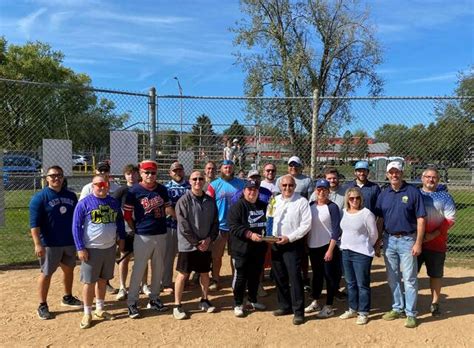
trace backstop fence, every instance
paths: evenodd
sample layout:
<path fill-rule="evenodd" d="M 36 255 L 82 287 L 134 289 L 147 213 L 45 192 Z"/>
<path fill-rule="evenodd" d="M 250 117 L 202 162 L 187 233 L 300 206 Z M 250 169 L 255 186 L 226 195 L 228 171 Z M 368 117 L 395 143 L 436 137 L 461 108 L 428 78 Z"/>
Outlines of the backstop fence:
<path fill-rule="evenodd" d="M 279 175 L 286 174 L 288 157 L 298 155 L 305 164 L 304 173 L 317 178 L 328 165 L 338 168 L 342 181 L 354 180 L 353 164 L 358 160 L 369 160 L 371 180 L 386 186 L 385 169 L 388 160 L 403 161 L 405 179 L 419 186 L 422 171 L 429 164 L 436 165 L 440 171 L 441 179 L 455 200 L 457 208 L 456 225 L 450 230 L 448 248 L 450 257 L 474 259 L 474 210 L 473 129 L 474 97 L 339 97 L 313 96 L 305 98 L 276 98 L 212 97 L 161 95 L 153 88 L 146 93 L 139 93 L 89 88 L 71 85 L 57 85 L 0 79 L 0 203 L 0 265 L 30 262 L 35 260 L 29 229 L 28 205 L 32 195 L 43 187 L 45 167 L 56 161 L 66 170 L 69 189 L 79 193 L 82 186 L 89 181 L 99 161 L 111 161 L 114 180 L 123 182 L 121 170 L 116 164 L 135 163 L 148 158 L 156 159 L 159 164 L 160 181 L 167 181 L 170 164 L 176 160 L 185 161 L 188 172 L 192 168 L 202 169 L 207 161 L 221 162 L 227 143 L 232 148 L 237 171 L 244 175 L 250 169 L 262 170 L 265 163 L 275 163 Z"/>

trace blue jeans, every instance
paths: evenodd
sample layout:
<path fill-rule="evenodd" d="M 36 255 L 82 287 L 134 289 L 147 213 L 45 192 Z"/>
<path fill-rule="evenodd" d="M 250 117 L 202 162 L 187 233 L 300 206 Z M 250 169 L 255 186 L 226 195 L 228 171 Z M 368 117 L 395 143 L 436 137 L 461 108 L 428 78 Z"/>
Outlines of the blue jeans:
<path fill-rule="evenodd" d="M 412 255 L 412 249 L 416 239 L 416 233 L 410 235 L 398 237 L 390 236 L 385 232 L 383 241 L 384 249 L 384 255 L 387 272 L 388 283 L 391 290 L 393 303 L 391 308 L 399 313 L 404 310 L 407 316 L 416 317 L 417 313 L 416 309 L 418 288 L 417 269 L 417 257 Z M 404 293 L 402 287 L 402 277 L 403 281 Z"/>
<path fill-rule="evenodd" d="M 350 309 L 357 312 L 362 315 L 368 315 L 370 310 L 371 297 L 370 282 L 370 271 L 373 258 L 369 256 L 346 249 L 342 251 L 342 260 L 348 294 L 348 301 Z"/>

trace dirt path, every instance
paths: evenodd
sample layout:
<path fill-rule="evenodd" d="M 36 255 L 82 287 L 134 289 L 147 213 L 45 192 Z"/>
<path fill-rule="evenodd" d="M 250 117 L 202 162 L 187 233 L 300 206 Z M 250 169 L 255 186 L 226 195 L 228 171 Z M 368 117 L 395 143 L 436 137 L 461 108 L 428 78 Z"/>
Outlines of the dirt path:
<path fill-rule="evenodd" d="M 62 292 L 59 272 L 53 279 L 49 300 L 50 310 L 56 314 L 55 320 L 41 321 L 36 317 L 36 281 L 38 269 L 4 271 L 0 273 L 1 292 L 0 297 L 0 345 L 5 347 L 18 346 L 161 346 L 179 347 L 200 346 L 264 346 L 293 347 L 338 346 L 419 346 L 474 347 L 474 273 L 472 269 L 458 268 L 446 268 L 442 303 L 443 316 L 435 319 L 428 314 L 430 298 L 426 273 L 422 270 L 418 303 L 420 326 L 411 330 L 403 327 L 403 320 L 388 322 L 381 320 L 381 316 L 390 306 L 389 290 L 385 280 L 385 270 L 381 261 L 376 259 L 372 274 L 372 289 L 373 307 L 368 325 L 359 327 L 352 319 L 343 321 L 336 317 L 317 321 L 314 315 L 309 315 L 305 324 L 298 327 L 292 325 L 290 316 L 274 318 L 270 311 L 276 309 L 276 295 L 271 283 L 264 283 L 271 294 L 261 300 L 268 308 L 267 312 L 252 312 L 245 318 L 234 318 L 232 310 L 232 295 L 230 287 L 213 294 L 211 300 L 221 310 L 214 314 L 200 313 L 196 308 L 199 294 L 197 290 L 186 292 L 184 298 L 184 308 L 191 313 L 191 320 L 179 321 L 173 319 L 170 311 L 158 315 L 142 309 L 143 319 L 133 320 L 128 318 L 124 302 L 118 302 L 110 295 L 106 298 L 108 309 L 119 317 L 114 321 L 97 323 L 89 330 L 79 330 L 79 324 L 82 314 L 80 310 L 70 310 L 59 305 Z M 337 316 L 345 310 L 346 303 L 337 302 Z M 82 288 L 76 279 L 74 286 L 74 294 L 80 294 Z M 174 299 L 169 295 L 161 297 L 164 302 L 171 305 Z M 142 297 L 141 307 L 146 306 L 146 300 Z M 229 269 L 225 269 L 225 274 L 229 274 Z M 230 276 L 226 280 L 230 285 Z"/>

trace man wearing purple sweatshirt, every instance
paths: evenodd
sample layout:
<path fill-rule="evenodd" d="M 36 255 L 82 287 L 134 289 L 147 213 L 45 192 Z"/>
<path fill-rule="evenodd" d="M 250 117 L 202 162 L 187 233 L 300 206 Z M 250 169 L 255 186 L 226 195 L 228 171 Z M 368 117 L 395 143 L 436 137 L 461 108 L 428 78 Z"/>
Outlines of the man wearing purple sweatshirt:
<path fill-rule="evenodd" d="M 93 314 L 95 319 L 104 320 L 102 319 L 113 320 L 113 316 L 104 310 L 104 303 L 107 281 L 113 278 L 117 233 L 119 237 L 119 247 L 122 252 L 124 248 L 125 231 L 124 222 L 120 202 L 108 195 L 109 183 L 102 177 L 96 174 L 92 181 L 92 193 L 79 202 L 74 212 L 73 223 L 73 237 L 81 264 L 81 281 L 84 285 L 83 289 L 84 315 L 80 324 L 80 329 L 85 329 L 91 326 Z M 92 314 L 92 305 L 95 288 L 96 309 Z"/>

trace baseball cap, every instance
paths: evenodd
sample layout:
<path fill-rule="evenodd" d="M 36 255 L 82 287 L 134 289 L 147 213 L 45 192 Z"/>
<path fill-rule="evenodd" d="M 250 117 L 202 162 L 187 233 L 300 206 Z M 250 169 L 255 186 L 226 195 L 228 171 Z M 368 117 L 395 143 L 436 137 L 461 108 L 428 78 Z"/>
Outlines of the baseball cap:
<path fill-rule="evenodd" d="M 237 140 L 239 139 L 235 138 L 233 139 L 233 143 L 235 143 L 239 141 Z"/>
<path fill-rule="evenodd" d="M 152 160 L 144 160 L 139 164 L 139 168 L 142 170 L 157 170 L 157 162 L 156 162 Z"/>
<path fill-rule="evenodd" d="M 260 186 L 260 182 L 257 180 L 253 180 L 251 179 L 246 181 L 245 188 L 259 188 Z"/>
<path fill-rule="evenodd" d="M 369 170 L 369 165 L 367 161 L 358 161 L 355 165 L 355 170 L 360 169 L 364 169 Z"/>
<path fill-rule="evenodd" d="M 316 182 L 316 188 L 320 188 L 321 187 L 329 189 L 330 185 L 330 184 L 327 180 L 323 179 L 318 179 Z"/>
<path fill-rule="evenodd" d="M 403 171 L 403 167 L 401 163 L 397 161 L 391 161 L 387 166 L 386 172 L 388 172 L 392 169 L 396 169 L 400 171 Z"/>
<path fill-rule="evenodd" d="M 302 166 L 303 164 L 301 160 L 298 156 L 292 156 L 288 161 L 288 163 L 289 165 L 293 163 L 293 164 L 297 164 L 298 166 Z"/>
<path fill-rule="evenodd" d="M 110 172 L 110 165 L 106 162 L 99 162 L 97 167 L 97 171 L 102 172 Z"/>
<path fill-rule="evenodd" d="M 221 165 L 234 165 L 234 162 L 231 160 L 223 160 Z"/>
<path fill-rule="evenodd" d="M 254 176 L 260 176 L 258 177 L 262 176 L 260 175 L 258 170 L 250 170 L 248 173 L 247 178 L 250 178 Z"/>
<path fill-rule="evenodd" d="M 180 162 L 176 161 L 171 164 L 170 169 L 172 171 L 177 169 L 181 169 L 184 170 L 184 168 L 182 164 Z"/>

